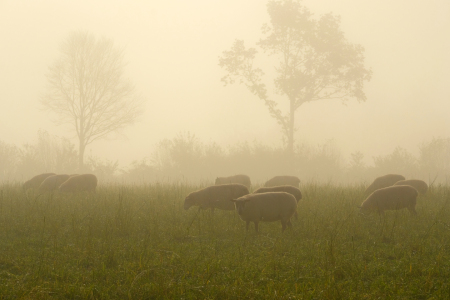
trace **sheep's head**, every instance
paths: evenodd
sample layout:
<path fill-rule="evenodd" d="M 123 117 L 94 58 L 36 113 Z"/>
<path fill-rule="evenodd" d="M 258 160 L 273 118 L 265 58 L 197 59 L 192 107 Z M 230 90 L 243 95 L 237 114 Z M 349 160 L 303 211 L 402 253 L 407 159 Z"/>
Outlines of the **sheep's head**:
<path fill-rule="evenodd" d="M 28 190 L 31 186 L 31 182 L 30 181 L 26 181 L 23 185 L 22 187 L 24 191 Z"/>
<path fill-rule="evenodd" d="M 242 200 L 236 199 L 231 199 L 230 201 L 234 202 L 235 206 L 236 209 L 239 215 L 242 215 L 243 211 L 244 213 L 246 203 L 251 200 L 247 199 Z"/>
<path fill-rule="evenodd" d="M 359 213 L 362 215 L 366 215 L 370 214 L 370 209 L 366 206 L 361 206 L 357 207 L 359 208 Z"/>
<path fill-rule="evenodd" d="M 195 204 L 193 199 L 189 197 L 191 196 L 189 194 L 185 199 L 184 205 L 184 209 L 187 210 L 192 206 Z"/>

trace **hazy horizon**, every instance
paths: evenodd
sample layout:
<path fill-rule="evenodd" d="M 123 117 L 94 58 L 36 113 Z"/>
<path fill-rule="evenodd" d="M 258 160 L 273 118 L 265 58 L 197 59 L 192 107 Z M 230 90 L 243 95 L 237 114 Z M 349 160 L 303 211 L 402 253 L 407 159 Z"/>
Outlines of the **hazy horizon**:
<path fill-rule="evenodd" d="M 248 47 L 253 47 L 261 37 L 261 25 L 269 21 L 266 7 L 267 1 L 215 1 L 197 0 L 188 2 L 178 1 L 135 1 L 128 3 L 117 1 L 83 1 L 71 2 L 50 0 L 32 2 L 2 0 L 0 4 L 0 36 L 2 43 L 0 50 L 0 141 L 20 145 L 37 140 L 37 131 L 41 129 L 58 136 L 69 138 L 76 145 L 78 140 L 63 127 L 57 127 L 50 121 L 51 115 L 40 109 L 39 98 L 46 92 L 48 67 L 59 57 L 59 46 L 72 31 L 85 30 L 99 37 L 103 36 L 112 39 L 117 47 L 124 49 L 127 75 L 138 91 L 146 100 L 146 111 L 137 123 L 124 129 L 125 139 L 99 141 L 88 146 L 86 153 L 108 159 L 119 160 L 121 167 L 149 155 L 159 141 L 165 138 L 171 139 L 181 132 L 190 132 L 205 143 L 216 142 L 223 147 L 247 140 L 275 146 L 282 146 L 280 126 L 270 116 L 266 107 L 242 85 L 223 86 L 220 80 L 226 73 L 218 65 L 218 57 L 232 46 L 234 39 L 243 39 Z M 358 1 L 304 0 L 303 4 L 316 16 L 330 12 L 341 17 L 341 29 L 350 43 L 359 44 L 365 48 L 365 66 L 373 70 L 372 80 L 365 84 L 366 102 L 348 101 L 344 106 L 340 100 L 312 102 L 301 107 L 296 114 L 296 143 L 322 144 L 332 139 L 347 160 L 352 152 L 361 151 L 370 162 L 372 157 L 391 153 L 398 145 L 416 154 L 420 143 L 428 142 L 434 137 L 450 138 L 450 121 L 448 117 L 450 93 L 447 85 L 450 81 L 450 2 L 442 0 L 428 1 L 381 1 L 370 3 Z M 271 93 L 271 77 L 265 81 Z M 260 66 L 268 72 L 274 66 Z"/>

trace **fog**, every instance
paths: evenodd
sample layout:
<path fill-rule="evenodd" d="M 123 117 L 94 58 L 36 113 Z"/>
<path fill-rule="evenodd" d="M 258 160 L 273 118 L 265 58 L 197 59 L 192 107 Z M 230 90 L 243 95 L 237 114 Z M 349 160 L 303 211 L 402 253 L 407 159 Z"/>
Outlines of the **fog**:
<path fill-rule="evenodd" d="M 117 161 L 124 166 L 148 156 L 163 138 L 171 139 L 181 132 L 189 132 L 205 143 L 215 142 L 224 147 L 245 141 L 257 141 L 263 144 L 276 147 L 282 147 L 281 130 L 275 120 L 271 118 L 263 102 L 241 85 L 223 86 L 220 80 L 226 72 L 218 66 L 218 59 L 222 52 L 229 49 L 235 39 L 244 39 L 247 46 L 253 46 L 261 37 L 261 25 L 269 21 L 265 1 L 256 0 L 244 1 L 231 0 L 221 1 L 194 0 L 190 1 L 161 0 L 145 1 L 0 1 L 0 141 L 18 145 L 35 141 L 40 128 L 53 135 L 69 138 L 76 144 L 78 139 L 66 127 L 53 125 L 52 115 L 41 109 L 39 99 L 46 93 L 48 67 L 58 58 L 60 45 L 71 31 L 85 30 L 95 35 L 113 39 L 116 46 L 124 49 L 127 76 L 134 83 L 139 94 L 146 99 L 145 112 L 136 124 L 123 129 L 126 138 L 97 141 L 87 147 L 87 153 Z M 341 17 L 341 28 L 349 42 L 362 45 L 365 49 L 365 66 L 373 70 L 372 80 L 363 86 L 368 101 L 360 103 L 353 99 L 343 104 L 338 100 L 307 103 L 296 112 L 296 142 L 311 145 L 324 144 L 331 140 L 346 159 L 354 152 L 360 151 L 370 165 L 373 156 L 386 155 L 399 146 L 417 155 L 420 144 L 429 142 L 434 138 L 450 138 L 450 90 L 448 86 L 450 79 L 450 2 L 446 0 L 358 1 L 306 0 L 302 3 L 317 16 L 330 12 Z M 260 66 L 269 71 L 274 66 Z M 271 78 L 264 82 L 271 87 Z"/>

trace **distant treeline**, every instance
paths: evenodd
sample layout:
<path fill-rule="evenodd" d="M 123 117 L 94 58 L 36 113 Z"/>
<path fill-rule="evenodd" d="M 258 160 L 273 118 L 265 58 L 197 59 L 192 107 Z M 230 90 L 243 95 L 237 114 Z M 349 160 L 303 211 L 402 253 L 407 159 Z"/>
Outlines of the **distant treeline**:
<path fill-rule="evenodd" d="M 157 181 L 171 182 L 175 181 L 212 183 L 217 176 L 227 176 L 237 174 L 248 174 L 254 183 L 262 182 L 275 175 L 296 175 L 304 182 L 327 182 L 341 184 L 371 182 L 375 177 L 390 173 L 402 174 L 407 178 L 421 179 L 429 183 L 447 183 L 450 178 L 450 138 L 433 138 L 430 142 L 419 145 L 419 155 L 415 156 L 405 149 L 398 147 L 389 155 L 373 157 L 373 165 L 366 165 L 363 153 L 357 152 L 351 154 L 349 158 L 344 158 L 337 146 L 330 142 L 317 146 L 297 145 L 293 154 L 287 153 L 283 148 L 267 146 L 256 141 L 252 143 L 241 143 L 225 148 L 213 143 L 205 144 L 189 133 L 180 134 L 173 138 L 160 141 L 156 148 L 148 157 L 135 161 L 129 166 L 122 169 L 117 161 L 110 161 L 95 157 L 88 157 L 83 171 L 79 170 L 77 165 L 78 154 L 70 140 L 50 135 L 43 131 L 39 131 L 37 144 L 27 144 L 21 147 L 0 142 L 0 181 L 23 181 L 37 174 L 46 172 L 65 173 L 91 172 L 95 174 L 101 182 L 115 181 L 138 184 L 148 183 Z"/>

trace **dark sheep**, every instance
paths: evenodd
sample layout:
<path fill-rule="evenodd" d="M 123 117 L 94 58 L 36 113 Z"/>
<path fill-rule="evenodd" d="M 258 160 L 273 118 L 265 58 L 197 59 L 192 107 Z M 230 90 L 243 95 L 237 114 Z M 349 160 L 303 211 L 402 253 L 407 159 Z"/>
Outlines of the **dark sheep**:
<path fill-rule="evenodd" d="M 59 190 L 62 192 L 82 192 L 84 191 L 95 192 L 97 185 L 98 181 L 96 176 L 93 174 L 82 174 L 80 175 L 72 176 L 63 183 L 60 185 Z"/>
<path fill-rule="evenodd" d="M 264 187 L 271 187 L 287 185 L 293 186 L 298 188 L 299 186 L 300 180 L 298 177 L 294 176 L 276 176 L 265 182 Z"/>
<path fill-rule="evenodd" d="M 215 181 L 215 185 L 228 184 L 236 183 L 241 184 L 245 186 L 250 189 L 251 185 L 251 181 L 249 176 L 242 174 L 240 174 L 238 175 L 231 176 L 227 177 L 217 177 Z"/>
<path fill-rule="evenodd" d="M 401 175 L 395 174 L 386 174 L 388 175 L 381 176 L 376 178 L 373 182 L 365 191 L 365 195 L 366 195 L 370 194 L 376 190 L 394 185 L 397 181 L 404 180 L 405 180 L 405 177 Z"/>
<path fill-rule="evenodd" d="M 210 186 L 200 190 L 191 193 L 185 198 L 184 207 L 185 210 L 189 209 L 192 206 L 199 206 L 199 210 L 202 209 L 210 209 L 214 212 L 214 209 L 229 210 L 234 210 L 234 204 L 230 200 L 238 198 L 245 195 L 249 194 L 249 191 L 247 187 L 241 184 L 225 184 L 219 185 Z"/>
<path fill-rule="evenodd" d="M 23 184 L 23 190 L 34 189 L 38 188 L 43 181 L 48 177 L 53 175 L 57 175 L 54 173 L 44 173 L 35 176 Z"/>
<path fill-rule="evenodd" d="M 70 178 L 70 175 L 64 174 L 59 174 L 57 175 L 53 175 L 46 178 L 41 184 L 38 189 L 39 192 L 44 192 L 57 190 L 60 186 L 63 183 L 68 179 Z"/>
<path fill-rule="evenodd" d="M 282 186 L 268 187 L 263 187 L 259 188 L 253 192 L 254 194 L 258 193 L 275 192 L 286 192 L 293 195 L 296 199 L 297 203 L 302 199 L 302 195 L 300 190 L 293 186 L 286 185 Z M 294 215 L 296 220 L 297 218 L 298 220 L 298 214 L 297 210 L 296 210 Z"/>
<path fill-rule="evenodd" d="M 378 211 L 378 213 L 384 215 L 384 210 L 399 210 L 405 208 L 407 208 L 412 214 L 416 215 L 417 214 L 415 210 L 416 200 L 418 195 L 418 191 L 414 188 L 410 186 L 406 185 L 396 185 L 388 187 L 379 189 L 370 194 L 362 204 L 360 208 L 360 212 L 364 214 L 373 211 Z"/>
<path fill-rule="evenodd" d="M 417 190 L 420 194 L 424 194 L 427 192 L 428 188 L 428 186 L 424 181 L 415 179 L 410 179 L 408 180 L 402 180 L 398 181 L 393 185 L 408 185 L 413 187 L 417 189 Z"/>

